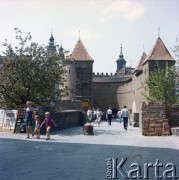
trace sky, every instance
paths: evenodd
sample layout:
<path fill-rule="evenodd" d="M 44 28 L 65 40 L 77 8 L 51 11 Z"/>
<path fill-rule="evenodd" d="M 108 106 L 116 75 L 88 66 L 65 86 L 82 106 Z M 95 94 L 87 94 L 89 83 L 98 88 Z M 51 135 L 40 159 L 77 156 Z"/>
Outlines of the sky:
<path fill-rule="evenodd" d="M 41 44 L 48 45 L 49 39 L 52 32 L 57 44 L 62 44 L 63 48 L 72 52 L 74 47 L 80 36 L 80 37 L 88 52 L 94 60 L 93 69 L 94 73 L 115 73 L 117 69 L 116 61 L 119 57 L 121 43 L 124 56 L 128 66 L 135 67 L 140 59 L 142 54 L 145 51 L 147 55 L 154 45 L 159 35 L 173 56 L 174 56 L 170 49 L 173 48 L 176 43 L 176 38 L 179 38 L 179 0 L 0 0 L 0 12 L 1 22 L 0 31 L 0 46 L 7 39 L 9 43 L 15 44 L 15 34 L 13 29 L 16 27 L 22 31 L 24 36 L 30 31 L 32 35 L 32 41 Z M 2 45 L 0 47 L 0 52 L 4 50 Z"/>

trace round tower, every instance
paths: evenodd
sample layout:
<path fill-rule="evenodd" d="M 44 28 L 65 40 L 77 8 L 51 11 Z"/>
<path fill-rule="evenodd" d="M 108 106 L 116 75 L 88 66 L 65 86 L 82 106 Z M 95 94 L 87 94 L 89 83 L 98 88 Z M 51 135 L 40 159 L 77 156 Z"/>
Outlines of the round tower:
<path fill-rule="evenodd" d="M 74 61 L 68 60 L 66 60 L 66 64 L 64 68 L 65 72 L 64 74 L 64 78 L 65 80 L 62 88 L 64 92 L 62 93 L 66 96 L 62 97 L 62 100 L 74 100 L 75 98 L 76 82 L 76 69 Z"/>

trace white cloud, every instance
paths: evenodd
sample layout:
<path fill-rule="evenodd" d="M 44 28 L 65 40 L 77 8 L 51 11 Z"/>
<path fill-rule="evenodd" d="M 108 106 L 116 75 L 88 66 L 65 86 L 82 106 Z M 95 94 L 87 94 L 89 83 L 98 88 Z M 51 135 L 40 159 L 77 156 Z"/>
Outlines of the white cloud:
<path fill-rule="evenodd" d="M 145 7 L 140 3 L 136 1 L 136 2 L 129 0 L 116 0 L 114 1 L 109 1 L 101 7 L 101 9 L 103 16 L 101 19 L 102 21 L 106 20 L 106 21 L 111 19 L 117 16 L 123 17 L 124 18 L 130 21 L 132 21 L 138 18 L 143 15 L 145 11 Z"/>
<path fill-rule="evenodd" d="M 143 5 L 137 2 L 132 8 L 131 6 L 131 10 L 125 14 L 125 18 L 129 20 L 134 20 L 141 16 L 145 11 L 145 8 L 142 6 Z"/>

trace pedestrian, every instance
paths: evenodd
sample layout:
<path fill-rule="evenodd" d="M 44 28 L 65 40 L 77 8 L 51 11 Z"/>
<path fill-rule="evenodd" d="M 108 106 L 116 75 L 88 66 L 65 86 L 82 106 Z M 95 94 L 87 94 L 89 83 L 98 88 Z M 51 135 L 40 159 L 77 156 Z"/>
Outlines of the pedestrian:
<path fill-rule="evenodd" d="M 96 118 L 96 111 L 93 107 L 93 119 L 95 122 Z"/>
<path fill-rule="evenodd" d="M 45 115 L 45 119 L 42 123 L 40 127 L 40 128 L 44 125 L 42 124 L 46 124 L 46 140 L 50 140 L 50 131 L 53 123 L 55 127 L 56 126 L 57 126 L 50 116 L 50 112 L 46 112 Z"/>
<path fill-rule="evenodd" d="M 118 124 L 120 121 L 120 124 L 122 120 L 121 115 L 121 110 L 119 108 L 117 114 L 118 120 Z"/>
<path fill-rule="evenodd" d="M 40 139 L 40 123 L 41 125 L 40 117 L 41 116 L 37 115 L 35 117 L 35 126 L 34 133 L 37 139 Z"/>
<path fill-rule="evenodd" d="M 112 115 L 112 111 L 110 106 L 106 113 L 108 122 L 108 126 L 111 125 Z"/>
<path fill-rule="evenodd" d="M 32 136 L 34 136 L 35 124 L 35 116 L 37 115 L 37 111 L 35 109 L 32 114 L 32 126 L 31 124 L 32 132 L 33 132 Z"/>
<path fill-rule="evenodd" d="M 87 116 L 90 123 L 91 123 L 92 119 L 93 113 L 90 107 L 89 107 L 87 112 Z"/>
<path fill-rule="evenodd" d="M 100 126 L 101 118 L 102 113 L 101 112 L 99 108 L 98 108 L 96 112 L 96 120 L 98 124 L 98 126 Z"/>
<path fill-rule="evenodd" d="M 123 122 L 124 128 L 126 131 L 128 127 L 128 120 L 130 117 L 129 118 L 129 113 L 127 107 L 128 106 L 124 106 L 124 107 L 121 111 L 121 118 L 123 118 Z"/>
<path fill-rule="evenodd" d="M 29 134 L 31 130 L 32 136 L 34 135 L 34 132 L 32 132 L 32 122 L 33 124 L 32 120 L 33 121 L 32 119 L 33 117 L 32 118 L 33 114 L 32 102 L 31 101 L 27 101 L 26 103 L 27 109 L 26 107 L 25 120 L 26 130 L 27 138 L 30 138 Z"/>
<path fill-rule="evenodd" d="M 104 113 L 105 112 L 101 111 L 101 119 L 102 121 L 106 118 L 104 118 Z"/>

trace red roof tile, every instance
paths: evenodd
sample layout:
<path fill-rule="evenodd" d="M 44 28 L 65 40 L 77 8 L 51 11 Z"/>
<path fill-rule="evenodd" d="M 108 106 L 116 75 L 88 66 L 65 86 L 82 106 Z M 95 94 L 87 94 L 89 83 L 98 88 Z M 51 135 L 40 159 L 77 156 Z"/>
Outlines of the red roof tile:
<path fill-rule="evenodd" d="M 76 44 L 74 50 L 73 48 L 73 52 L 67 57 L 67 59 L 72 60 L 82 61 L 86 61 L 90 60 L 93 61 L 92 57 L 90 56 L 81 40 L 79 39 Z"/>
<path fill-rule="evenodd" d="M 142 68 L 142 64 L 146 58 L 147 56 L 145 52 L 143 52 L 143 53 L 140 60 L 138 64 L 134 70 L 133 73 L 136 72 L 140 71 L 144 68 Z"/>
<path fill-rule="evenodd" d="M 147 57 L 146 58 L 142 64 L 143 64 L 150 60 L 158 60 L 156 61 L 160 60 L 175 61 L 173 57 L 171 55 L 163 42 L 159 36 L 154 46 Z"/>

